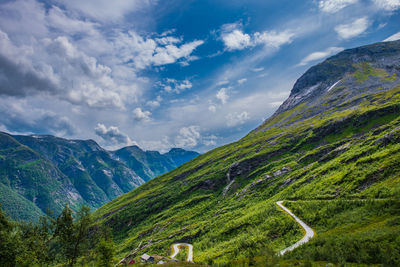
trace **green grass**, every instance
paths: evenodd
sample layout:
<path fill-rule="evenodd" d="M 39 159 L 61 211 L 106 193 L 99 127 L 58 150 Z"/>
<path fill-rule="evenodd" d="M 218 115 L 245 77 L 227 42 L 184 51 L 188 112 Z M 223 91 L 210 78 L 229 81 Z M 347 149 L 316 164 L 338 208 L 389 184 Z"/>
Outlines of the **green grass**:
<path fill-rule="evenodd" d="M 389 76 L 387 72 L 383 69 L 375 68 L 368 62 L 363 62 L 361 63 L 353 65 L 356 69 L 354 75 L 357 80 L 358 83 L 361 83 L 367 81 L 370 77 L 371 76 L 384 77 L 388 77 Z"/>
<path fill-rule="evenodd" d="M 394 199 L 392 200 L 367 200 L 363 201 L 357 200 L 307 201 L 288 202 L 284 203 L 295 213 L 312 225 L 318 234 L 307 246 L 303 246 L 296 250 L 287 254 L 284 258 L 291 259 L 304 259 L 305 254 L 310 260 L 316 261 L 321 260 L 326 260 L 337 263 L 342 263 L 346 262 L 375 264 L 382 263 L 388 266 L 394 266 L 400 264 L 400 199 Z"/>
<path fill-rule="evenodd" d="M 125 256 L 140 245 L 136 258 L 144 253 L 168 256 L 170 244 L 184 242 L 194 244 L 194 260 L 198 263 L 225 266 L 246 265 L 251 261 L 276 260 L 283 264 L 309 264 L 320 266 L 327 262 L 355 264 L 388 263 L 381 257 L 395 252 L 399 227 L 394 225 L 399 211 L 379 206 L 389 202 L 328 202 L 334 199 L 360 199 L 383 198 L 400 199 L 400 88 L 396 78 L 387 82 L 392 83 L 384 88 L 378 84 L 369 85 L 371 77 L 385 78 L 389 76 L 384 70 L 374 68 L 369 62 L 354 66 L 355 72 L 347 75 L 338 92 L 330 92 L 321 97 L 326 105 L 319 103 L 315 106 L 306 102 L 275 116 L 237 142 L 220 147 L 202 155 L 174 170 L 158 177 L 105 205 L 95 212 L 96 224 L 106 224 L 112 228 L 119 258 Z M 276 200 L 314 200 L 289 203 L 295 213 L 315 227 L 318 237 L 304 248 L 305 254 L 294 252 L 283 259 L 273 259 L 276 253 L 301 239 L 303 233 L 298 224 L 275 205 Z M 363 253 L 378 249 L 370 243 L 383 242 L 388 248 L 379 248 L 380 254 L 373 258 L 363 255 L 353 258 L 344 252 L 354 250 L 359 241 Z M 234 163 L 236 167 L 232 167 L 235 181 L 225 196 L 221 193 L 228 183 L 227 174 Z M 348 87 L 355 77 L 358 90 Z M 332 253 L 336 245 L 340 245 L 341 253 Z M 276 176 L 284 167 L 291 170 Z M 299 207 L 304 203 L 304 211 Z M 339 241 L 335 243 L 335 235 Z"/>

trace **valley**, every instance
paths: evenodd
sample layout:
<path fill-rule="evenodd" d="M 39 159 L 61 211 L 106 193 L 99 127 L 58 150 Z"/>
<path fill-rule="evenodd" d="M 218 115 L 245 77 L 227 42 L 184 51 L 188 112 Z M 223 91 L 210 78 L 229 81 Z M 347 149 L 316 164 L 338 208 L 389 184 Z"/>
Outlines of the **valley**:
<path fill-rule="evenodd" d="M 0 202 L 7 215 L 17 220 L 30 220 L 37 221 L 39 217 L 49 213 L 57 217 L 66 203 L 74 210 L 85 204 L 94 209 L 122 194 L 128 192 L 156 176 L 166 172 L 199 155 L 197 152 L 175 148 L 166 153 L 162 154 L 156 151 L 144 151 L 136 146 L 125 147 L 116 151 L 108 151 L 102 148 L 94 140 L 69 140 L 52 136 L 41 135 L 21 136 L 0 132 Z"/>
<path fill-rule="evenodd" d="M 137 254 L 147 252 L 168 256 L 167 249 L 172 243 L 191 243 L 194 248 L 194 262 L 212 265 L 230 266 L 235 262 L 246 262 L 259 258 L 274 260 L 278 252 L 294 244 L 303 237 L 303 232 L 295 220 L 279 209 L 275 202 L 284 199 L 288 209 L 316 231 L 317 236 L 305 245 L 286 253 L 282 259 L 363 263 L 367 264 L 384 263 L 392 259 L 390 255 L 400 245 L 396 239 L 399 229 L 397 224 L 387 225 L 381 234 L 376 234 L 376 227 L 385 225 L 387 220 L 395 220 L 399 210 L 399 158 L 400 96 L 399 78 L 400 41 L 372 45 L 344 51 L 313 67 L 297 80 L 290 96 L 272 117 L 239 141 L 216 149 L 204 154 L 174 170 L 151 181 L 103 206 L 95 212 L 96 224 L 107 225 L 112 228 L 120 257 L 125 256 L 141 242 Z M 324 214 L 313 217 L 316 212 L 332 208 L 336 205 L 343 208 L 343 218 L 333 221 Z M 318 208 L 301 212 L 300 203 L 309 203 L 318 203 Z M 328 221 L 332 223 L 332 230 L 322 230 L 313 223 Z M 358 245 L 365 253 L 355 258 L 349 252 Z M 341 235 L 348 232 L 347 224 L 364 234 Z M 376 250 L 374 240 L 386 240 L 386 246 Z M 344 219 L 351 214 L 355 223 L 349 223 Z M 369 258 L 371 251 L 376 251 L 377 255 Z M 328 254 L 334 248 L 337 254 Z M 378 198 L 384 201 L 367 201 Z M 363 219 L 364 211 L 369 215 Z M 319 248 L 321 243 L 326 251 Z"/>

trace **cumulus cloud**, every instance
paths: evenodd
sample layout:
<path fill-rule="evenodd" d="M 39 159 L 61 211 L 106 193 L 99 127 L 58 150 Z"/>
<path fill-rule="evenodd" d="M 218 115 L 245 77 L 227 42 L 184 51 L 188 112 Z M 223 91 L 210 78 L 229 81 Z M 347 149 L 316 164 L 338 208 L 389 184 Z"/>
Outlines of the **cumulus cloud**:
<path fill-rule="evenodd" d="M 331 55 L 333 55 L 343 50 L 345 48 L 339 47 L 330 47 L 323 51 L 314 52 L 305 57 L 299 64 L 301 66 L 309 64 L 310 62 L 323 59 Z"/>
<path fill-rule="evenodd" d="M 222 34 L 222 39 L 225 45 L 228 49 L 229 50 L 241 50 L 248 47 L 253 46 L 253 44 L 250 35 L 244 33 L 240 30 L 238 29 L 234 29 L 233 31 L 225 33 Z"/>
<path fill-rule="evenodd" d="M 21 133 L 51 134 L 64 136 L 65 135 L 72 135 L 76 133 L 76 129 L 67 117 L 58 115 L 53 112 L 47 110 L 36 108 L 31 106 L 25 101 L 16 101 L 13 99 L 4 99 L 0 103 L 0 111 L 2 115 L 0 118 L 0 123 L 7 131 Z"/>
<path fill-rule="evenodd" d="M 348 24 L 343 24 L 339 25 L 334 28 L 340 38 L 344 39 L 348 39 L 354 37 L 355 37 L 365 32 L 369 25 L 369 22 L 366 16 L 361 18 L 357 19 L 352 22 Z"/>
<path fill-rule="evenodd" d="M 56 87 L 57 79 L 54 75 L 52 69 L 48 66 L 41 65 L 37 69 L 29 59 L 33 52 L 29 47 L 18 47 L 13 44 L 6 33 L 5 33 L 0 30 L 0 82 L 1 80 L 0 94 L 4 95 L 19 96 L 25 96 L 35 91 L 54 92 Z"/>
<path fill-rule="evenodd" d="M 113 78 L 111 68 L 97 62 L 96 58 L 88 55 L 80 50 L 65 36 L 59 36 L 55 38 L 46 38 L 38 40 L 32 39 L 32 42 L 22 45 L 16 45 L 9 37 L 7 33 L 0 31 L 0 65 L 2 85 L 0 89 L 0 94 L 18 96 L 22 97 L 33 94 L 45 93 L 53 95 L 75 104 L 82 104 L 94 107 L 116 107 L 123 108 L 124 106 L 122 98 L 130 99 L 128 95 L 134 96 L 137 92 L 135 84 L 126 84 Z"/>
<path fill-rule="evenodd" d="M 203 136 L 200 131 L 201 130 L 199 126 L 195 125 L 190 125 L 192 126 L 183 127 L 179 130 L 179 134 L 175 139 L 174 147 L 187 148 L 192 148 L 197 146 L 201 144 L 208 146 L 211 146 L 216 145 L 216 141 L 218 138 L 214 135 L 209 135 Z"/>
<path fill-rule="evenodd" d="M 374 0 L 374 2 L 378 8 L 385 9 L 383 10 L 390 11 L 394 11 L 398 9 L 400 9 L 400 0 Z"/>
<path fill-rule="evenodd" d="M 180 44 L 182 39 L 164 37 L 155 39 L 142 37 L 134 31 L 130 31 L 127 33 L 120 33 L 116 39 L 115 37 L 115 45 L 124 61 L 129 63 L 138 69 L 144 69 L 150 66 L 160 66 L 174 63 L 180 60 L 190 61 L 194 59 L 191 54 L 196 48 L 205 42 L 201 40 L 196 40 L 188 43 Z"/>
<path fill-rule="evenodd" d="M 98 33 L 96 28 L 100 26 L 99 24 L 91 21 L 85 20 L 80 20 L 69 17 L 65 11 L 60 8 L 56 6 L 52 6 L 49 10 L 46 18 L 47 20 L 47 24 L 56 29 L 65 33 L 70 33 L 74 34 L 78 33 L 82 33 L 90 35 L 97 35 Z"/>
<path fill-rule="evenodd" d="M 152 108 L 155 108 L 159 107 L 162 100 L 161 96 L 156 96 L 158 97 L 154 100 L 147 101 L 146 105 Z"/>
<path fill-rule="evenodd" d="M 259 44 L 263 44 L 267 46 L 278 48 L 283 45 L 286 44 L 291 43 L 294 36 L 294 33 L 291 32 L 287 30 L 281 32 L 271 31 L 267 31 L 260 33 L 256 32 L 254 35 L 253 41 L 255 45 Z"/>
<path fill-rule="evenodd" d="M 127 14 L 135 11 L 140 10 L 151 5 L 155 1 L 147 0 L 115 0 L 111 1 L 107 0 L 87 0 L 83 1 L 77 0 L 56 0 L 56 1 L 70 9 L 75 10 L 97 20 L 118 20 L 122 18 Z"/>
<path fill-rule="evenodd" d="M 200 131 L 200 127 L 199 126 L 195 126 L 191 125 L 193 126 L 184 127 L 179 130 L 179 135 L 175 138 L 175 143 L 177 147 L 188 148 L 196 147 L 201 137 Z"/>
<path fill-rule="evenodd" d="M 222 104 L 226 104 L 228 99 L 229 99 L 229 97 L 228 92 L 229 88 L 222 88 L 217 92 L 216 97 L 216 98 L 220 100 Z"/>
<path fill-rule="evenodd" d="M 226 123 L 228 127 L 231 127 L 243 124 L 250 119 L 249 113 L 245 111 L 244 111 L 240 113 L 235 112 L 233 113 L 229 113 L 226 117 L 227 122 Z"/>
<path fill-rule="evenodd" d="M 252 35 L 242 32 L 242 25 L 237 23 L 232 24 L 226 24 L 221 27 L 221 38 L 227 50 L 231 51 L 236 50 L 241 50 L 259 45 L 262 45 L 270 47 L 277 48 L 287 43 L 291 43 L 294 36 L 294 34 L 287 30 L 281 32 L 273 31 L 256 32 Z"/>
<path fill-rule="evenodd" d="M 346 7 L 347 6 L 358 2 L 358 0 L 323 0 L 319 1 L 319 9 L 324 12 L 329 13 L 334 13 Z"/>
<path fill-rule="evenodd" d="M 95 130 L 95 134 L 102 138 L 103 140 L 107 142 L 108 145 L 130 145 L 137 144 L 131 140 L 128 136 L 120 131 L 118 127 L 114 126 L 107 127 L 103 124 L 102 123 L 98 123 L 94 130 Z"/>
<path fill-rule="evenodd" d="M 85 13 L 86 8 L 100 15 L 104 15 L 102 10 L 108 6 L 120 6 L 127 10 L 132 10 L 126 6 L 131 5 L 130 1 L 119 1 L 111 3 L 104 1 L 87 1 L 78 6 L 78 1 L 59 1 L 61 7 L 53 5 L 46 10 L 45 6 L 33 0 L 19 0 L 0 4 L 0 9 L 5 16 L 0 16 L 0 79 L 2 83 L 0 90 L 0 95 L 24 97 L 36 94 L 48 94 L 69 102 L 77 106 L 84 105 L 95 108 L 114 108 L 125 110 L 127 105 L 136 103 L 143 90 L 148 86 L 146 78 L 138 77 L 139 72 L 144 69 L 167 64 L 178 63 L 183 60 L 187 62 L 195 59 L 192 53 L 197 46 L 201 45 L 204 41 L 196 40 L 185 44 L 182 37 L 171 36 L 172 32 L 161 35 L 153 34 L 151 38 L 144 37 L 133 31 L 125 32 L 115 29 L 109 34 L 100 31 L 101 23 L 92 21 L 75 14 L 73 10 Z M 192 87 L 188 80 L 177 86 L 176 90 L 182 90 Z M 95 8 L 89 9 L 94 4 Z M 70 8 L 65 10 L 60 7 Z"/>
<path fill-rule="evenodd" d="M 133 110 L 133 115 L 135 120 L 138 121 L 149 121 L 150 119 L 151 112 L 149 111 L 144 111 L 140 108 L 138 107 Z"/>
<path fill-rule="evenodd" d="M 173 92 L 178 94 L 184 91 L 185 90 L 192 88 L 192 83 L 187 79 L 180 81 L 179 81 L 175 79 L 168 78 L 163 82 L 159 82 L 158 85 L 162 87 L 165 91 L 170 93 Z"/>
<path fill-rule="evenodd" d="M 400 38 L 400 32 L 398 32 L 390 36 L 384 40 L 383 40 L 384 42 L 391 41 L 399 40 Z"/>

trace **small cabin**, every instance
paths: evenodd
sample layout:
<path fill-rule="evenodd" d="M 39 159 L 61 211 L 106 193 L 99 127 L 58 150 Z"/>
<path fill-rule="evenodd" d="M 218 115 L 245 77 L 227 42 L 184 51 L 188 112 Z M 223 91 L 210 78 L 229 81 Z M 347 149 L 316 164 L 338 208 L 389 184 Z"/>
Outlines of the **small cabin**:
<path fill-rule="evenodd" d="M 140 259 L 143 263 L 153 263 L 154 261 L 154 257 L 147 254 L 143 254 Z"/>

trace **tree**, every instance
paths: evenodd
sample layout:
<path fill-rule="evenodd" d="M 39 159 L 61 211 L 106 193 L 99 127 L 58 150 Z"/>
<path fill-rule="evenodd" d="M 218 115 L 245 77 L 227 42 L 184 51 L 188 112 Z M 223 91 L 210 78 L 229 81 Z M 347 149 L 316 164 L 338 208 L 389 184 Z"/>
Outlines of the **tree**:
<path fill-rule="evenodd" d="M 102 237 L 99 242 L 96 248 L 97 264 L 98 267 L 109 267 L 113 266 L 114 252 L 115 254 L 115 247 L 113 242 L 111 239 L 107 240 L 106 239 Z"/>
<path fill-rule="evenodd" d="M 78 257 L 84 253 L 88 239 L 89 233 L 88 229 L 91 222 L 90 213 L 90 208 L 86 206 L 82 206 L 77 213 L 76 219 L 74 222 L 72 214 L 72 210 L 66 205 L 61 214 L 57 219 L 56 224 L 55 236 L 58 237 L 63 251 L 63 255 L 69 262 L 69 266 L 73 266 L 75 264 Z"/>
<path fill-rule="evenodd" d="M 11 266 L 16 266 L 16 257 L 18 254 L 18 243 L 17 233 L 14 228 L 14 226 L 3 213 L 0 208 L 0 261 L 2 265 L 6 267 Z"/>

